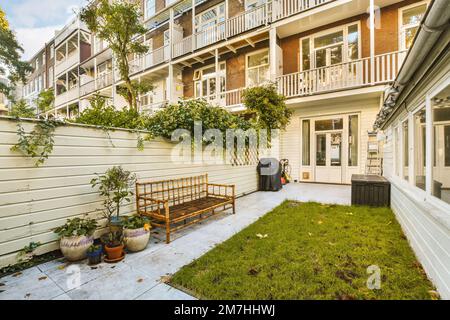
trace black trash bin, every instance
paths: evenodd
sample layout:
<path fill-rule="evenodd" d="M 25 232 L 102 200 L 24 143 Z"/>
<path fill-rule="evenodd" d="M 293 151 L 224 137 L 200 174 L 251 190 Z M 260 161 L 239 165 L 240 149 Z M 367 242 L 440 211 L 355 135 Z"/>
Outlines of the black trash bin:
<path fill-rule="evenodd" d="M 282 173 L 282 169 L 280 164 L 278 160 L 274 158 L 262 158 L 259 162 L 257 169 L 259 176 L 259 191 L 278 191 L 282 189 L 281 177 Z"/>
<path fill-rule="evenodd" d="M 352 190 L 351 201 L 352 205 L 365 205 L 375 207 L 386 207 L 390 206 L 390 184 L 388 180 L 383 177 L 374 175 L 352 175 Z"/>

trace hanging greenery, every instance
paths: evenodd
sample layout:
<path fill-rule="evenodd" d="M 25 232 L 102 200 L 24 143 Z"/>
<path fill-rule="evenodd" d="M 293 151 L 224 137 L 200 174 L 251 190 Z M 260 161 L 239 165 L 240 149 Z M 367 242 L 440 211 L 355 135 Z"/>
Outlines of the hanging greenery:
<path fill-rule="evenodd" d="M 17 133 L 19 137 L 18 143 L 11 147 L 11 151 L 15 152 L 19 152 L 31 158 L 36 159 L 35 162 L 36 167 L 43 164 L 46 161 L 53 150 L 54 144 L 54 133 L 57 126 L 64 124 L 64 122 L 55 120 L 46 120 L 48 119 L 37 122 L 33 129 L 30 133 L 26 133 L 20 121 L 17 125 L 18 129 Z"/>

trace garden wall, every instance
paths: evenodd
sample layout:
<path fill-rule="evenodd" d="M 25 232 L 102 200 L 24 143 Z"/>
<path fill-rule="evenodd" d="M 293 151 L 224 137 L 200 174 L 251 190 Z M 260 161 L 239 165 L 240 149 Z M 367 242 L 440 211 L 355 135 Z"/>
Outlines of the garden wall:
<path fill-rule="evenodd" d="M 171 162 L 171 155 L 174 144 L 159 139 L 146 143 L 143 151 L 137 150 L 137 135 L 129 131 L 119 130 L 107 134 L 104 130 L 78 125 L 68 125 L 56 128 L 54 149 L 48 160 L 39 167 L 35 167 L 34 160 L 26 157 L 19 153 L 9 151 L 17 141 L 17 121 L 0 117 L 0 267 L 13 263 L 18 251 L 32 242 L 39 242 L 43 245 L 38 250 L 38 254 L 58 249 L 57 239 L 52 229 L 64 223 L 69 218 L 79 217 L 86 213 L 97 216 L 96 209 L 101 208 L 101 199 L 96 191 L 91 188 L 90 181 L 97 173 L 103 173 L 109 168 L 115 165 L 121 165 L 124 169 L 134 172 L 140 180 L 164 179 L 191 176 L 208 173 L 210 182 L 236 185 L 238 197 L 257 190 L 256 164 L 235 166 L 229 165 L 211 165 L 177 164 Z M 136 204 L 132 203 L 123 208 L 123 213 L 134 213 Z M 31 131 L 34 125 L 32 122 L 23 122 L 26 131 Z"/>

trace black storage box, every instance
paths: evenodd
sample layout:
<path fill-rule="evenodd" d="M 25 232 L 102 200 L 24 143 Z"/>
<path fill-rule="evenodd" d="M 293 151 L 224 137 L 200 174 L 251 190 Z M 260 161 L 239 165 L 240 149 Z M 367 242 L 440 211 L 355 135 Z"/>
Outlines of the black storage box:
<path fill-rule="evenodd" d="M 390 182 L 383 177 L 375 175 L 353 175 L 351 180 L 352 184 L 352 194 L 351 199 L 352 205 L 365 205 L 375 207 L 386 207 L 390 206 Z"/>

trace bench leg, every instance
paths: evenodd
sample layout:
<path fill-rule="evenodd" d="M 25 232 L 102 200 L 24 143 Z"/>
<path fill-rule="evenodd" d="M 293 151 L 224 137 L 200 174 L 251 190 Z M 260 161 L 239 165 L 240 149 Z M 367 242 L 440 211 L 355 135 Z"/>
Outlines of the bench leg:
<path fill-rule="evenodd" d="M 236 203 L 234 199 L 232 206 L 233 210 L 233 214 L 236 214 Z"/>
<path fill-rule="evenodd" d="M 166 244 L 169 244 L 170 242 L 170 221 L 166 220 Z"/>

